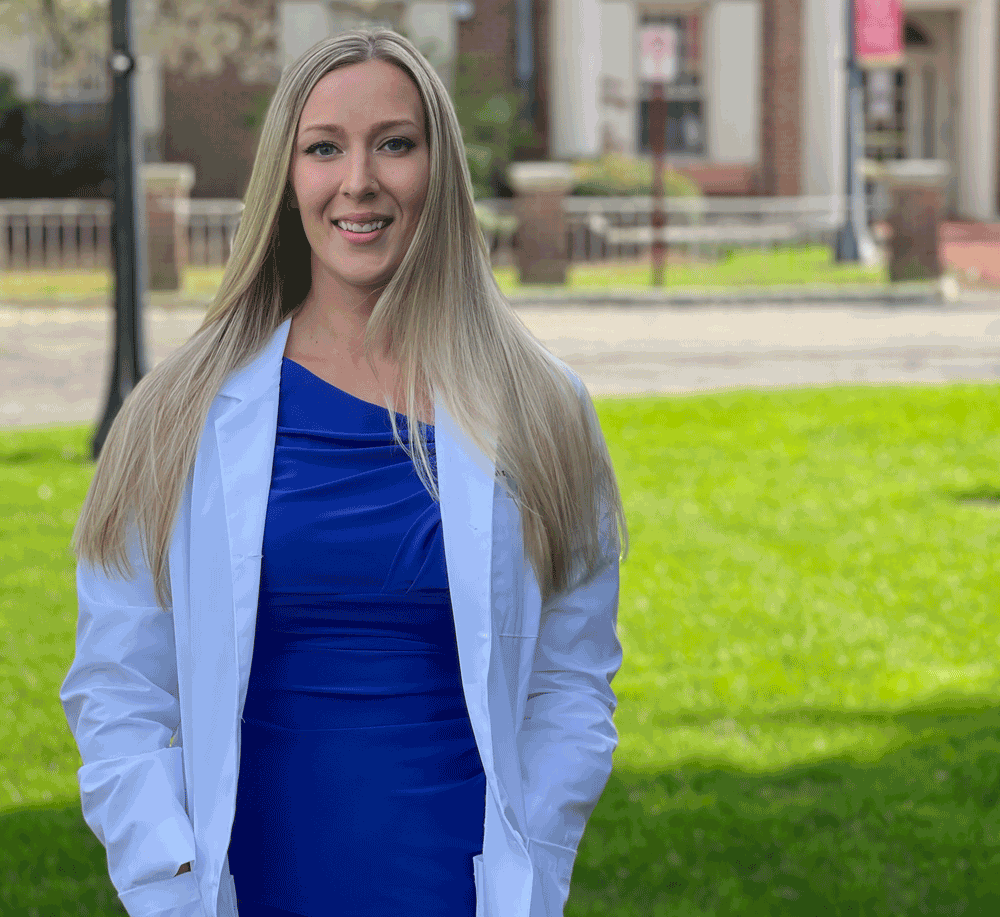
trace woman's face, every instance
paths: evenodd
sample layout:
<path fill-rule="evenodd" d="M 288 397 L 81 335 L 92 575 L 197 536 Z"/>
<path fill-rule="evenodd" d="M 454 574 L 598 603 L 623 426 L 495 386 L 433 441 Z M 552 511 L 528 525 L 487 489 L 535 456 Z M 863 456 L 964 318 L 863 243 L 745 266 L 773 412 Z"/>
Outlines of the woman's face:
<path fill-rule="evenodd" d="M 417 88 L 403 71 L 384 61 L 373 60 L 336 69 L 318 81 L 308 98 L 299 121 L 291 170 L 291 185 L 311 251 L 313 292 L 321 295 L 379 290 L 388 283 L 408 250 L 427 192 L 430 165 L 423 108 Z"/>

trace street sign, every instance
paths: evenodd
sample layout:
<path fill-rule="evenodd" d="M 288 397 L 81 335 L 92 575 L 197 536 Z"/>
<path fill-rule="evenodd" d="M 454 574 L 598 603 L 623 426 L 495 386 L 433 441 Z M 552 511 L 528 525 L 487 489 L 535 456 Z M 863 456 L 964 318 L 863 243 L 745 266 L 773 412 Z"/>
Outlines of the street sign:
<path fill-rule="evenodd" d="M 657 83 L 667 83 L 675 81 L 678 75 L 678 30 L 676 26 L 668 24 L 643 27 L 640 31 L 640 57 L 642 78 L 647 81 Z"/>
<path fill-rule="evenodd" d="M 903 31 L 903 10 L 901 0 L 848 0 L 854 3 L 855 21 L 855 52 L 858 65 L 865 68 L 898 66 L 902 62 L 904 54 Z"/>

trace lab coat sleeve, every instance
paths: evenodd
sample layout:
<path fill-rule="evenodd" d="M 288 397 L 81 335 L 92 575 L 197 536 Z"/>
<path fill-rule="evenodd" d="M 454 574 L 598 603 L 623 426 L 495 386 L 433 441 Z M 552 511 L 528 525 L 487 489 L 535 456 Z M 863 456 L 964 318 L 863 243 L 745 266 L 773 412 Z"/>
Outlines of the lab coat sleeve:
<path fill-rule="evenodd" d="M 601 516 L 600 537 L 605 560 L 587 579 L 548 600 L 542 607 L 539 633 L 529 685 L 524 722 L 518 740 L 526 807 L 529 852 L 538 869 L 530 917 L 560 917 L 569 894 L 570 880 L 577 849 L 587 823 L 611 775 L 613 753 L 619 742 L 613 716 L 618 701 L 610 686 L 624 659 L 616 631 L 619 594 L 619 551 L 614 518 L 604 506 Z"/>
<path fill-rule="evenodd" d="M 150 574 L 134 543 L 130 552 L 134 574 L 128 580 L 111 576 L 82 562 L 77 566 L 78 616 L 75 657 L 60 690 L 60 699 L 83 762 L 78 771 L 83 818 L 106 849 L 109 876 L 129 917 L 206 917 L 196 879 L 194 831 L 186 810 L 186 792 L 180 744 L 171 745 L 180 723 L 173 615 L 157 607 Z M 192 871 L 176 876 L 179 866 L 192 861 Z"/>

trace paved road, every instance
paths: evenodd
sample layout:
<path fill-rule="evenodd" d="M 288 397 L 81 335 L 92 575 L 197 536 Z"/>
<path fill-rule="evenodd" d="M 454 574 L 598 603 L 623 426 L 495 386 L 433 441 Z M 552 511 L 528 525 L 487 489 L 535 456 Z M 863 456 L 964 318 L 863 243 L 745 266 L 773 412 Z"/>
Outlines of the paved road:
<path fill-rule="evenodd" d="M 941 307 L 829 306 L 679 307 L 521 307 L 518 313 L 531 330 L 554 352 L 579 372 L 594 396 L 622 396 L 646 393 L 839 383 L 938 383 L 1000 379 L 1000 302 Z M 109 310 L 55 308 L 0 308 L 0 427 L 95 420 L 104 397 L 111 326 Z M 158 362 L 198 327 L 200 311 L 150 308 L 145 319 L 146 337 L 152 361 Z"/>

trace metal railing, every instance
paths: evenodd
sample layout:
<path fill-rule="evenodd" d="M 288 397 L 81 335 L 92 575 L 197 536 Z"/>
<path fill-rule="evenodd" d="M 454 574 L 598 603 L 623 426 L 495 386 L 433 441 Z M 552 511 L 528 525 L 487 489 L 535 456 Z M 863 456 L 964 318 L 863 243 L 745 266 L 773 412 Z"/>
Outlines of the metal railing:
<path fill-rule="evenodd" d="M 110 202 L 105 200 L 63 199 L 0 200 L 0 270 L 15 270 L 104 267 L 110 262 Z"/>
<path fill-rule="evenodd" d="M 110 242 L 112 209 L 111 202 L 103 199 L 0 199 L 0 270 L 51 270 L 105 268 L 110 265 L 111 251 Z M 176 202 L 175 214 L 187 233 L 188 252 L 187 264 L 200 266 L 223 266 L 228 259 L 243 207 L 242 201 L 226 199 L 181 199 Z"/>
<path fill-rule="evenodd" d="M 809 242 L 833 245 L 844 214 L 844 195 L 812 197 L 725 197 L 669 198 L 664 201 L 667 224 L 660 232 L 671 251 L 699 258 L 716 257 L 721 250 L 736 248 L 770 248 L 776 245 Z M 0 270 L 60 269 L 105 267 L 110 264 L 111 203 L 106 200 L 0 199 Z M 652 199 L 645 197 L 593 198 L 567 196 L 562 204 L 566 215 L 568 252 L 572 261 L 627 260 L 647 255 L 654 236 L 651 224 Z M 231 199 L 181 199 L 176 202 L 177 219 L 187 233 L 187 264 L 199 266 L 223 266 L 228 259 L 243 209 L 242 201 Z M 884 219 L 887 202 L 877 188 L 867 198 L 869 221 Z M 514 243 L 509 234 L 494 228 L 485 230 L 490 250 L 497 254 Z M 479 206 L 509 217 L 515 211 L 512 198 L 480 201 Z"/>
<path fill-rule="evenodd" d="M 834 244 L 837 232 L 844 220 L 844 195 L 769 198 L 739 197 L 666 198 L 663 203 L 666 222 L 659 235 L 672 251 L 700 258 L 717 257 L 721 250 L 737 248 L 768 248 L 785 244 Z M 653 242 L 652 201 L 649 197 L 606 198 L 566 197 L 563 204 L 567 225 L 567 247 L 571 261 L 624 260 L 647 255 Z M 492 199 L 479 202 L 481 206 L 504 215 L 513 215 L 515 205 L 513 199 Z M 878 195 L 870 195 L 866 205 L 870 221 L 884 218 L 885 202 Z M 486 231 L 491 252 L 503 248 L 505 241 L 498 233 Z"/>

